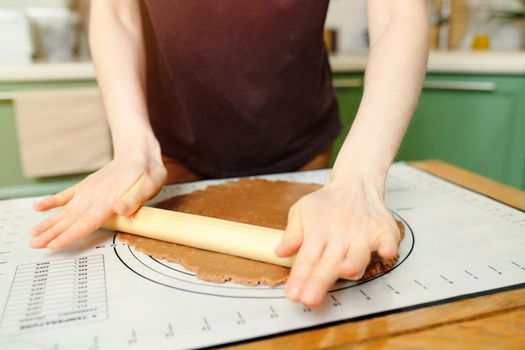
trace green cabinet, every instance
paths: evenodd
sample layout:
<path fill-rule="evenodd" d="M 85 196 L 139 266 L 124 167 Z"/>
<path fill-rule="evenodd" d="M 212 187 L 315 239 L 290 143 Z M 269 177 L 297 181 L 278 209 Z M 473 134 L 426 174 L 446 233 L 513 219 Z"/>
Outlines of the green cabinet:
<path fill-rule="evenodd" d="M 50 89 L 83 87 L 96 85 L 94 81 L 88 80 L 89 81 L 26 83 L 0 83 L 0 162 L 1 166 L 0 177 L 0 198 L 7 198 L 31 195 L 47 194 L 58 191 L 76 182 L 85 176 L 84 174 L 56 177 L 42 178 L 31 178 L 25 177 L 22 171 L 19 153 L 16 129 L 14 106 L 12 98 L 15 91 L 26 89 Z"/>
<path fill-rule="evenodd" d="M 525 77 L 499 76 L 466 76 L 441 75 L 427 77 L 429 87 L 423 90 L 420 102 L 399 153 L 398 158 L 412 160 L 438 158 L 516 187 L 525 188 Z"/>
<path fill-rule="evenodd" d="M 428 74 L 425 85 L 415 114 L 397 156 L 397 160 L 440 159 L 516 187 L 525 189 L 525 76 L 473 75 L 443 74 Z M 345 124 L 345 132 L 336 142 L 336 151 L 352 121 L 357 108 L 347 111 L 355 106 L 355 99 L 361 90 L 357 88 L 350 92 L 343 88 L 337 88 L 337 95 L 343 111 L 342 118 Z M 333 76 L 335 81 L 356 76 L 355 74 Z"/>
<path fill-rule="evenodd" d="M 339 110 L 340 116 L 343 126 L 341 133 L 334 142 L 332 158 L 331 163 L 335 162 L 335 158 L 345 139 L 345 138 L 349 131 L 360 103 L 363 92 L 363 74 L 335 74 L 333 78 L 333 85 L 334 85 L 339 106 Z"/>
<path fill-rule="evenodd" d="M 397 160 L 440 159 L 525 190 L 525 75 L 476 75 L 454 74 L 429 74 L 418 106 L 398 154 Z M 92 86 L 96 84 L 94 80 L 78 81 L 30 83 L 0 83 L 0 158 L 1 162 L 0 181 L 0 198 L 42 194 L 55 192 L 70 185 L 85 176 L 85 174 L 47 178 L 28 178 L 23 175 L 20 163 L 13 105 L 12 92 L 22 89 L 48 89 Z M 333 162 L 351 126 L 363 93 L 363 73 L 334 73 L 333 78 L 344 128 L 334 144 Z"/>

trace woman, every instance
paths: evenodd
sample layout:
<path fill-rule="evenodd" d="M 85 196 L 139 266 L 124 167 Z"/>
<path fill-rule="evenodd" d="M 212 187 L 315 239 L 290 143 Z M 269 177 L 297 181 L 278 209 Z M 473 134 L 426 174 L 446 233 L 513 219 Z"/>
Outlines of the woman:
<path fill-rule="evenodd" d="M 91 47 L 114 144 L 114 160 L 78 184 L 36 204 L 34 209 L 43 211 L 62 206 L 60 211 L 31 230 L 33 248 L 64 248 L 97 229 L 113 214 L 131 215 L 147 200 L 157 194 L 165 182 L 189 181 L 201 178 L 240 176 L 326 166 L 331 143 L 341 129 L 322 35 L 328 0 L 307 1 L 297 0 L 194 0 L 147 0 L 143 2 L 126 0 L 92 0 Z M 426 65 L 427 45 L 426 0 L 368 0 L 370 47 L 363 98 L 353 125 L 338 156 L 329 180 L 321 189 L 302 198 L 291 208 L 285 236 L 275 252 L 279 256 L 298 255 L 285 289 L 287 298 L 316 307 L 336 278 L 360 279 L 374 250 L 386 259 L 397 255 L 400 233 L 383 200 L 386 176 L 416 105 Z"/>

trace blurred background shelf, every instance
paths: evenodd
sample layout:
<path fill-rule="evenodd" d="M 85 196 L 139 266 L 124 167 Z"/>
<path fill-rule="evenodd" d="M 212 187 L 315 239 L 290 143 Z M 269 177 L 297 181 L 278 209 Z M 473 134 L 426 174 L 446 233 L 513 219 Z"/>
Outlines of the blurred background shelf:
<path fill-rule="evenodd" d="M 432 26 L 432 50 L 430 54 L 425 84 L 418 107 L 398 155 L 399 160 L 438 158 L 519 188 L 525 189 L 525 41 L 525 0 L 429 0 L 429 20 Z M 87 174 L 78 174 L 41 178 L 24 176 L 21 164 L 13 99 L 18 91 L 30 90 L 72 89 L 96 86 L 95 70 L 89 59 L 87 32 L 89 16 L 89 0 L 0 0 L 0 160 L 0 198 L 42 194 L 58 191 L 83 178 Z M 367 61 L 368 36 L 365 0 L 331 0 L 326 25 L 334 54 L 330 58 L 334 83 L 344 126 L 344 130 L 335 142 L 334 157 L 352 123 L 363 92 L 364 71 Z M 487 40 L 476 50 L 471 50 L 477 35 Z"/>
<path fill-rule="evenodd" d="M 96 79 L 93 64 L 89 61 L 83 62 L 42 63 L 0 65 L 0 83 L 20 83 L 25 82 L 29 83 L 42 82 L 84 81 L 93 81 Z M 4 86 L 4 91 L 9 91 L 8 86 Z"/>
<path fill-rule="evenodd" d="M 72 89 L 82 87 L 96 86 L 96 82 L 93 78 L 82 80 L 75 80 L 71 74 L 58 74 L 48 75 L 49 71 L 39 76 L 33 81 L 29 78 L 26 73 L 19 75 L 20 81 L 16 82 L 0 82 L 0 157 L 1 161 L 0 182 L 0 198 L 8 198 L 53 193 L 67 187 L 83 178 L 87 174 L 82 174 L 42 178 L 25 177 L 22 168 L 15 119 L 14 103 L 13 98 L 16 91 L 41 89 L 45 90 L 54 89 Z"/>
<path fill-rule="evenodd" d="M 431 51 L 429 55 L 429 61 L 427 69 L 429 73 L 489 74 L 514 75 L 525 75 L 525 51 L 486 51 L 482 52 L 470 51 Z M 96 79 L 95 70 L 90 60 L 80 62 L 40 63 L 0 65 L 0 83 L 40 82 L 87 81 Z M 330 55 L 330 64 L 334 73 L 355 72 L 363 72 L 367 64 L 368 51 L 361 49 Z M 3 91 L 9 90 L 5 86 Z"/>
<path fill-rule="evenodd" d="M 472 63 L 466 69 L 462 68 L 465 64 L 461 59 L 450 59 L 444 53 L 432 59 L 434 67 L 430 66 L 419 105 L 400 150 L 397 160 L 411 160 L 435 158 L 440 159 L 525 190 L 525 71 L 523 53 L 515 53 L 509 56 L 501 55 L 499 60 L 491 60 L 491 70 L 482 65 L 476 65 L 476 58 L 483 62 L 489 54 L 476 54 L 469 59 L 462 53 L 463 59 Z M 15 91 L 26 89 L 69 89 L 96 85 L 93 67 L 88 63 L 57 64 L 36 64 L 10 71 L 10 75 L 2 75 L 4 67 L 0 66 L 0 77 L 9 76 L 9 81 L 0 81 L 0 157 L 3 169 L 0 175 L 0 197 L 41 194 L 59 190 L 82 178 L 85 174 L 52 178 L 27 178 L 21 170 L 12 97 Z M 363 92 L 363 74 L 367 55 L 361 52 L 354 55 L 333 57 L 333 79 L 339 101 L 344 130 L 335 142 L 334 157 L 352 123 Z"/>

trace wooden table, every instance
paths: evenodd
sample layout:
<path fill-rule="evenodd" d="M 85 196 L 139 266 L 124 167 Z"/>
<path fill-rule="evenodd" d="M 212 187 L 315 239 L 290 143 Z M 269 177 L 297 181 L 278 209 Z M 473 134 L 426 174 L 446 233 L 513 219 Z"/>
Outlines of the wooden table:
<path fill-rule="evenodd" d="M 414 310 L 375 318 L 286 335 L 231 347 L 228 349 L 348 349 L 521 349 L 525 349 L 525 288 L 523 288 Z M 525 210 L 525 192 L 499 183 L 440 161 L 431 160 L 411 163 L 417 167 L 518 208 Z"/>

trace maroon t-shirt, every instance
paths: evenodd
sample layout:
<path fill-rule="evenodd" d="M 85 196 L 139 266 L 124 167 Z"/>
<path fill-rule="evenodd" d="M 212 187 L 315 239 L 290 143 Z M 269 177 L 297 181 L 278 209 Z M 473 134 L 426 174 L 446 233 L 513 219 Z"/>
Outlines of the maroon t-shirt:
<path fill-rule="evenodd" d="M 322 37 L 329 0 L 145 0 L 144 25 L 147 53 L 147 102 L 153 129 L 161 145 L 163 154 L 180 159 L 188 168 L 208 177 L 228 177 L 295 170 L 328 147 L 341 130 L 328 60 Z"/>

